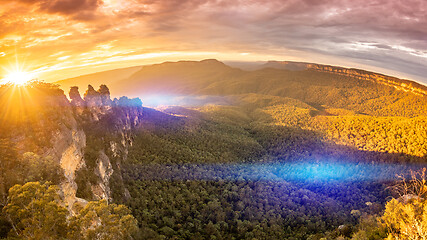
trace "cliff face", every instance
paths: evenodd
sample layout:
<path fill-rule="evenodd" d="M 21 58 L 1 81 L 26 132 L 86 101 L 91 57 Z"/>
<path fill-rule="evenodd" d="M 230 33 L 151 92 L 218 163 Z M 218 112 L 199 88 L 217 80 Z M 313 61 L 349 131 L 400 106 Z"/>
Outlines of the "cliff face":
<path fill-rule="evenodd" d="M 75 180 L 76 176 L 76 171 L 85 165 L 84 158 L 84 151 L 86 144 L 86 136 L 84 131 L 75 128 L 66 134 L 58 136 L 55 140 L 59 142 L 64 141 L 68 141 L 69 145 L 65 148 L 61 155 L 60 160 L 60 167 L 64 170 L 65 180 L 61 184 L 64 199 L 69 208 L 71 209 L 76 201 L 82 201 L 83 199 L 76 199 L 77 186 L 78 187 Z"/>
<path fill-rule="evenodd" d="M 311 70 L 321 72 L 333 73 L 335 74 L 373 82 L 393 87 L 398 90 L 412 93 L 416 95 L 423 96 L 427 96 L 427 87 L 424 86 L 415 82 L 385 75 L 367 71 L 358 69 L 348 68 L 333 66 L 319 64 L 299 62 L 283 61 L 269 61 L 261 67 L 266 68 L 270 68 L 283 69 L 295 71 L 306 70 Z"/>
<path fill-rule="evenodd" d="M 362 70 L 357 69 L 353 69 L 331 66 L 316 64 L 307 64 L 307 69 L 311 69 L 316 71 L 334 73 L 340 75 L 356 78 L 361 80 L 365 80 L 393 87 L 399 90 L 412 93 L 421 96 L 427 96 L 427 88 L 420 84 L 414 82 L 380 74 Z"/>
<path fill-rule="evenodd" d="M 59 94 L 55 98 L 43 103 L 45 111 L 54 112 L 58 117 L 44 123 L 41 129 L 54 125 L 56 129 L 51 131 L 48 146 L 31 149 L 22 146 L 22 152 L 33 151 L 45 156 L 50 156 L 59 162 L 64 172 L 65 177 L 61 184 L 62 193 L 66 204 L 71 212 L 76 202 L 84 203 L 88 200 L 96 200 L 105 199 L 111 202 L 113 195 L 109 182 L 113 176 L 115 182 L 123 182 L 120 171 L 121 163 L 127 158 L 128 150 L 133 142 L 133 132 L 140 123 L 142 115 L 142 102 L 138 99 L 129 99 L 125 97 L 118 99 L 111 100 L 109 90 L 104 84 L 97 91 L 89 85 L 84 97 L 81 97 L 77 87 L 72 87 L 69 92 L 70 102 L 63 94 Z M 129 195 L 127 190 L 119 187 L 117 196 L 125 198 Z M 20 139 L 29 139 L 24 134 Z M 14 134 L 19 136 L 19 132 Z"/>
<path fill-rule="evenodd" d="M 139 125 L 142 114 L 142 102 L 138 99 L 129 99 L 125 97 L 118 99 L 111 100 L 109 90 L 105 85 L 101 85 L 97 92 L 90 84 L 82 100 L 77 87 L 71 88 L 70 93 L 71 105 L 76 121 L 77 129 L 72 142 L 65 151 L 61 160 L 61 165 L 65 170 L 68 184 L 64 184 L 64 195 L 68 197 L 70 206 L 76 201 L 81 197 L 88 200 L 92 199 L 96 200 L 105 199 L 111 202 L 112 198 L 112 192 L 110 186 L 110 181 L 111 177 L 115 176 L 115 181 L 122 181 L 120 170 L 121 164 L 127 157 L 129 147 L 132 146 L 134 129 Z M 118 189 L 124 198 L 128 195 L 126 189 Z"/>
<path fill-rule="evenodd" d="M 142 102 L 138 99 L 130 99 L 123 97 L 119 99 L 111 100 L 109 89 L 103 84 L 97 91 L 90 85 L 82 99 L 77 87 L 71 88 L 69 94 L 71 101 L 69 101 L 62 90 L 55 85 L 41 82 L 35 82 L 26 86 L 0 85 L 0 139 L 11 146 L 8 151 L 16 152 L 16 157 L 12 157 L 15 165 L 19 166 L 19 161 L 26 161 L 21 157 L 27 152 L 50 159 L 58 164 L 57 174 L 52 172 L 52 178 L 38 179 L 42 181 L 46 180 L 53 181 L 61 186 L 63 198 L 71 211 L 76 202 L 83 203 L 87 200 L 112 199 L 114 194 L 118 199 L 127 197 L 128 193 L 124 187 L 115 187 L 113 192 L 110 187 L 111 183 L 123 186 L 120 168 L 122 163 L 127 157 L 129 147 L 132 146 L 134 129 L 139 125 L 142 114 Z M 24 180 L 27 176 L 18 176 L 11 184 Z M 21 162 L 26 166 L 28 162 Z M 64 174 L 63 178 L 57 176 Z"/>

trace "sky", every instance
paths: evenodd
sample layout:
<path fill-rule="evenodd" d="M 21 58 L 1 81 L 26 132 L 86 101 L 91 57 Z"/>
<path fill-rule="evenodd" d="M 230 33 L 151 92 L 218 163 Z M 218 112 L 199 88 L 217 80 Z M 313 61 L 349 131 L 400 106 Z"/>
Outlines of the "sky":
<path fill-rule="evenodd" d="M 177 60 L 198 60 L 213 58 L 224 61 L 253 61 L 282 60 L 301 61 L 360 68 L 418 81 L 427 85 L 427 1 L 423 0 L 38 0 L 0 0 L 0 78 L 17 68 L 33 73 L 41 80 L 50 82 L 93 72 L 117 68 Z"/>

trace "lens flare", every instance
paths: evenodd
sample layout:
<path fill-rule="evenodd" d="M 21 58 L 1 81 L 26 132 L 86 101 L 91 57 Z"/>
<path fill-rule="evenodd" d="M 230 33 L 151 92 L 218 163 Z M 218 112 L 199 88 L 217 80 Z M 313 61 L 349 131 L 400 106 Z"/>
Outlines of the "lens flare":
<path fill-rule="evenodd" d="M 6 83 L 11 83 L 17 85 L 24 85 L 35 78 L 34 74 L 28 72 L 22 71 L 15 71 L 8 73 L 4 79 L 2 80 Z"/>
<path fill-rule="evenodd" d="M 351 163 L 353 162 L 343 163 L 333 161 L 329 162 L 319 162 L 278 163 L 264 164 L 259 163 L 247 164 L 187 164 L 167 165 L 157 164 L 149 165 L 141 167 L 141 171 L 145 172 L 144 176 L 138 176 L 139 179 L 152 180 L 214 180 L 218 179 L 231 180 L 246 180 L 257 181 L 259 180 L 272 181 L 304 182 L 309 183 L 329 183 L 370 182 L 384 182 L 397 180 L 401 176 L 409 177 L 410 170 L 417 171 L 427 167 L 427 164 L 385 164 Z M 157 174 L 162 171 L 161 175 Z"/>

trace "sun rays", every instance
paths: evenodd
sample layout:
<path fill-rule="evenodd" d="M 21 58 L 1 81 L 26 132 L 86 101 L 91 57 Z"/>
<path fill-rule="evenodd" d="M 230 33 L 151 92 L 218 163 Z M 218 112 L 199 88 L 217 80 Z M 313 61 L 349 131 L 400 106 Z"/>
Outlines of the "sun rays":
<path fill-rule="evenodd" d="M 0 80 L 0 97 L 2 97 L 2 101 L 0 101 L 1 106 L 0 119 L 0 124 L 3 124 L 6 119 L 12 120 L 12 122 L 18 122 L 28 118 L 31 108 L 34 103 L 34 100 L 28 90 L 33 88 L 29 85 L 36 80 L 36 74 L 29 70 L 29 67 L 23 62 L 18 61 L 18 57 L 16 55 L 15 59 L 15 63 L 10 64 L 9 67 L 3 67 L 6 73 Z"/>
<path fill-rule="evenodd" d="M 18 59 L 18 55 L 15 55 L 15 59 L 14 63 L 9 63 L 9 66 L 2 66 L 3 70 L 4 70 L 5 74 L 4 76 L 0 76 L 0 85 L 5 84 L 11 84 L 17 86 L 23 86 L 32 81 L 37 79 L 37 77 L 36 72 L 30 70 L 30 68 L 26 63 L 25 65 L 25 61 L 21 61 Z"/>
<path fill-rule="evenodd" d="M 24 85 L 35 78 L 33 73 L 22 71 L 11 71 L 13 72 L 9 72 L 3 80 L 6 83 L 10 83 L 16 85 L 20 85 L 20 86 Z"/>

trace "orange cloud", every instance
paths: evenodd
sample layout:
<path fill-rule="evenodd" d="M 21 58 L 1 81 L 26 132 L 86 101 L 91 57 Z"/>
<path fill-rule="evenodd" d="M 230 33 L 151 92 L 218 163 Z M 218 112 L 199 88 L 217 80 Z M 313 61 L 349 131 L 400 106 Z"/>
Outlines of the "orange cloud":
<path fill-rule="evenodd" d="M 187 58 L 217 57 L 227 60 L 246 60 L 257 55 L 262 61 L 274 56 L 279 60 L 300 60 L 367 68 L 427 82 L 427 55 L 426 2 L 422 0 L 399 1 L 395 0 L 241 0 L 232 1 L 224 0 L 40 0 L 0 0 L 0 65 L 5 66 L 14 62 L 16 56 L 35 71 L 52 74 L 42 76 L 49 80 L 54 80 L 48 76 L 67 77 L 97 70 L 99 65 L 109 68 L 150 62 L 147 56 L 161 56 L 152 58 L 152 62 L 179 59 L 178 55 L 168 53 L 180 53 Z"/>

